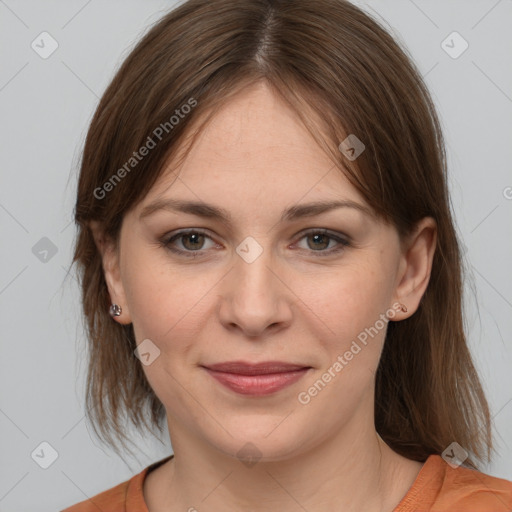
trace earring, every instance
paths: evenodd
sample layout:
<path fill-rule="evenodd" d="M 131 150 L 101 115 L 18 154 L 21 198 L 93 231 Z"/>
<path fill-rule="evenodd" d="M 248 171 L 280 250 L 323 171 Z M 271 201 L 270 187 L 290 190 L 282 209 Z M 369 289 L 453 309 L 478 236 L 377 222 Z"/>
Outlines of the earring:
<path fill-rule="evenodd" d="M 405 313 L 406 312 L 408 311 L 407 307 L 403 304 L 401 302 L 400 307 L 401 305 L 401 311 Z"/>
<path fill-rule="evenodd" d="M 121 315 L 122 311 L 122 307 L 116 304 L 112 304 L 110 307 L 110 308 L 109 312 L 112 317 L 117 317 Z"/>

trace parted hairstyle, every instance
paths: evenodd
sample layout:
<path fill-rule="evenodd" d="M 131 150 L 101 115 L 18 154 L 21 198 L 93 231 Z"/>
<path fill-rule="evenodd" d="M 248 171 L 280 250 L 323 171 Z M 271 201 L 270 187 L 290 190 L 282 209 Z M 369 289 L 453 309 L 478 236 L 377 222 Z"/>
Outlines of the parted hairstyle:
<path fill-rule="evenodd" d="M 465 465 L 478 469 L 479 461 L 490 461 L 493 448 L 489 408 L 467 345 L 463 312 L 463 264 L 448 191 L 445 147 L 440 122 L 428 89 L 408 52 L 372 16 L 345 0 L 187 0 L 165 15 L 147 32 L 122 63 L 102 97 L 91 121 L 81 158 L 75 212 L 77 228 L 73 262 L 77 264 L 87 336 L 86 412 L 97 436 L 117 451 L 119 440 L 125 449 L 129 440 L 125 426 L 130 424 L 143 432 L 162 432 L 166 409 L 152 390 L 134 353 L 136 342 L 132 325 L 120 325 L 109 316 L 110 301 L 101 260 L 89 222 L 99 222 L 105 235 L 117 243 L 124 215 L 142 200 L 179 149 L 190 148 L 195 136 L 218 109 L 246 87 L 262 80 L 299 115 L 306 128 L 382 220 L 395 226 L 403 241 L 422 217 L 432 216 L 437 224 L 437 241 L 430 281 L 416 313 L 401 322 L 389 322 L 384 347 L 375 378 L 375 430 L 393 450 L 410 459 L 423 462 L 431 454 L 441 454 L 454 440 L 470 453 Z M 354 161 L 338 148 L 347 135 L 354 134 L 365 144 L 365 151 Z"/>

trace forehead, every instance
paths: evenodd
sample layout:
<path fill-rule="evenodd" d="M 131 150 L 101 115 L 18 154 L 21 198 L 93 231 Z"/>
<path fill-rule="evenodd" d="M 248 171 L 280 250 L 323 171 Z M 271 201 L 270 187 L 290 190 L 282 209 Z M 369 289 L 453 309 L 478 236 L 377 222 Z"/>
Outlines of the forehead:
<path fill-rule="evenodd" d="M 303 124 L 296 113 L 263 83 L 257 83 L 234 97 L 223 106 L 203 128 L 185 158 L 178 167 L 170 161 L 157 181 L 139 207 L 140 212 L 152 201 L 159 198 L 177 198 L 221 204 L 226 208 L 241 212 L 246 209 L 249 215 L 263 208 L 279 207 L 304 201 L 347 199 L 364 203 L 363 199 L 336 164 L 332 161 Z"/>

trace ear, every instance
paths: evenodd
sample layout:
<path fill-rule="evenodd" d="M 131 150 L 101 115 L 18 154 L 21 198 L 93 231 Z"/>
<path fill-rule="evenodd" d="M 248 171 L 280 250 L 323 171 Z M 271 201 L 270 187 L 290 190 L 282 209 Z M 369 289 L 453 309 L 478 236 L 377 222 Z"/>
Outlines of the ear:
<path fill-rule="evenodd" d="M 402 244 L 402 250 L 397 277 L 397 286 L 395 290 L 395 300 L 406 306 L 407 311 L 397 311 L 396 320 L 401 320 L 410 317 L 418 308 L 422 297 L 429 283 L 433 260 L 437 244 L 437 228 L 435 220 L 431 217 L 425 217 L 419 221 L 412 232 Z"/>
<path fill-rule="evenodd" d="M 100 223 L 96 221 L 90 221 L 89 225 L 95 241 L 96 246 L 101 256 L 104 275 L 111 301 L 111 303 L 120 305 L 122 309 L 121 315 L 117 317 L 112 318 L 120 324 L 126 325 L 131 323 L 131 317 L 129 311 L 121 276 L 119 261 L 119 253 L 116 242 L 105 235 Z"/>

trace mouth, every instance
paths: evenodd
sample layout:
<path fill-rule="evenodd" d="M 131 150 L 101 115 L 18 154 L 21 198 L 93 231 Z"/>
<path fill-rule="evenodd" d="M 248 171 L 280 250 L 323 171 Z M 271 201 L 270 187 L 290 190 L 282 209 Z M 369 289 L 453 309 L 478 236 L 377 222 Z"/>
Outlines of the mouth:
<path fill-rule="evenodd" d="M 312 367 L 307 366 L 277 361 L 273 361 L 263 362 L 255 364 L 242 361 L 230 361 L 227 362 L 209 365 L 203 367 L 216 381 L 234 392 L 245 395 L 260 396 L 272 394 L 296 382 L 304 376 Z"/>

